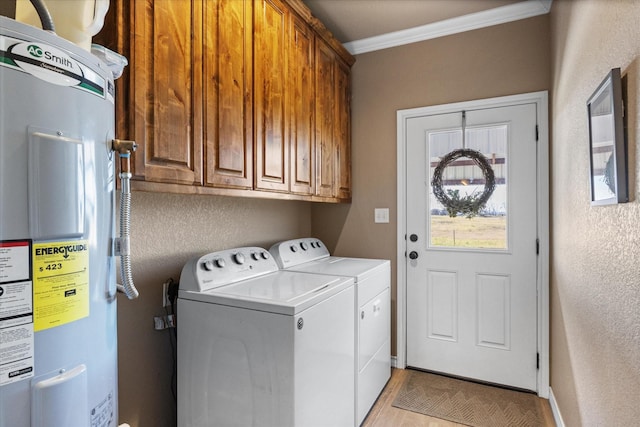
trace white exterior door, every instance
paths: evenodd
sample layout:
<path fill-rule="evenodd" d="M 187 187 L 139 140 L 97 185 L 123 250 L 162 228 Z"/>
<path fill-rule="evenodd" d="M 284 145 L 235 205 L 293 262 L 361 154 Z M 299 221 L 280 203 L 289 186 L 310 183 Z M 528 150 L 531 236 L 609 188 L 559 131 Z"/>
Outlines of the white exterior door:
<path fill-rule="evenodd" d="M 462 136 L 463 114 L 459 112 L 409 118 L 406 123 L 406 341 L 406 361 L 408 366 L 537 391 L 537 247 L 538 243 L 537 198 L 537 124 L 535 102 L 518 105 L 465 111 L 465 140 Z M 479 215 L 469 218 L 462 216 L 450 217 L 445 208 L 434 196 L 431 182 L 435 167 L 446 154 L 458 148 L 474 149 L 483 153 L 494 173 L 495 190 Z M 442 173 L 441 187 L 450 198 L 470 198 L 485 191 L 485 173 L 469 159 L 463 157 L 449 163 Z"/>

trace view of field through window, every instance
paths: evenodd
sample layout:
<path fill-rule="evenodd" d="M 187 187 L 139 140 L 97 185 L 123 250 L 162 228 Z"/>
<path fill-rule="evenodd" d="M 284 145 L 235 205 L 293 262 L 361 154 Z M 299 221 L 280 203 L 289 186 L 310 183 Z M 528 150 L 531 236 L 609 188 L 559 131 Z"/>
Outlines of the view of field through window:
<path fill-rule="evenodd" d="M 443 205 L 435 197 L 430 185 L 429 190 L 429 244 L 433 248 L 504 249 L 508 249 L 507 222 L 507 146 L 508 129 L 507 125 L 466 128 L 464 147 L 481 152 L 486 158 L 493 170 L 495 178 L 495 191 L 476 217 L 468 218 L 463 215 L 451 217 Z M 452 162 L 444 169 L 442 189 L 450 196 L 456 195 L 461 198 L 479 194 L 484 191 L 485 179 L 481 169 L 470 159 L 462 157 Z M 463 148 L 462 129 L 454 129 L 429 133 L 428 138 L 428 146 L 429 182 L 431 182 L 435 168 L 444 156 L 454 150 Z"/>

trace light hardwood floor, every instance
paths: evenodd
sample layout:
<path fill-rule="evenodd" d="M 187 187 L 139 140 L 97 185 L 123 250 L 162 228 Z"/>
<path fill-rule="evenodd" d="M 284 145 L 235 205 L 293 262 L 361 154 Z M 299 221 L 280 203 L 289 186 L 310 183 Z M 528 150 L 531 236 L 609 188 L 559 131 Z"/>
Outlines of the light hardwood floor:
<path fill-rule="evenodd" d="M 464 425 L 416 413 L 393 407 L 392 404 L 396 397 L 408 372 L 407 370 L 399 369 L 392 369 L 391 378 L 371 410 L 361 427 L 465 427 Z M 548 400 L 544 399 L 539 399 L 545 422 L 542 427 L 555 427 L 555 424 Z"/>

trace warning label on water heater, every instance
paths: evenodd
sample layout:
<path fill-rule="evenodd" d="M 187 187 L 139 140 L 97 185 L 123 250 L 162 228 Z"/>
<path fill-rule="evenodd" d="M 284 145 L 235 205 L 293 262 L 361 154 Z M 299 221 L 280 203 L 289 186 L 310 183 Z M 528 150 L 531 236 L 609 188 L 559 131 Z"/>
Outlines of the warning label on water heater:
<path fill-rule="evenodd" d="M 33 303 L 35 332 L 58 326 L 89 316 L 89 261 L 88 242 L 84 240 L 62 242 L 52 242 L 33 245 Z"/>
<path fill-rule="evenodd" d="M 34 334 L 31 265 L 31 241 L 26 239 L 21 241 L 0 241 L 0 386 L 8 385 L 21 380 L 33 377 L 34 373 Z"/>

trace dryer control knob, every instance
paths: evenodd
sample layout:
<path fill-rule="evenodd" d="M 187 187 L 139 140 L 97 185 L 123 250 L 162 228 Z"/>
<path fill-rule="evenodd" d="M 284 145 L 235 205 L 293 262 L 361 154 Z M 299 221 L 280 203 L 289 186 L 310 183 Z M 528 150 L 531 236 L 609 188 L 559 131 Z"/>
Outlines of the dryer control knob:
<path fill-rule="evenodd" d="M 214 264 L 212 260 L 206 260 L 203 265 L 204 269 L 208 271 L 212 271 L 214 268 Z"/>
<path fill-rule="evenodd" d="M 233 255 L 232 258 L 235 263 L 240 264 L 238 265 L 244 264 L 245 260 L 245 256 L 242 253 L 238 252 Z"/>
<path fill-rule="evenodd" d="M 261 257 L 266 260 L 267 258 L 268 260 L 270 256 L 269 252 L 265 251 L 262 251 L 261 253 Z"/>
<path fill-rule="evenodd" d="M 260 260 L 260 254 L 256 252 L 252 252 L 251 255 L 252 259 L 256 261 Z"/>
<path fill-rule="evenodd" d="M 290 248 L 292 252 L 297 252 L 297 247 L 295 245 L 291 245 Z"/>
<path fill-rule="evenodd" d="M 301 241 L 300 246 L 302 249 L 302 250 L 306 251 L 308 248 L 308 246 L 306 242 L 302 242 Z"/>
<path fill-rule="evenodd" d="M 214 265 L 219 268 L 223 268 L 225 267 L 225 263 L 224 259 L 220 258 L 218 258 L 214 260 Z"/>

